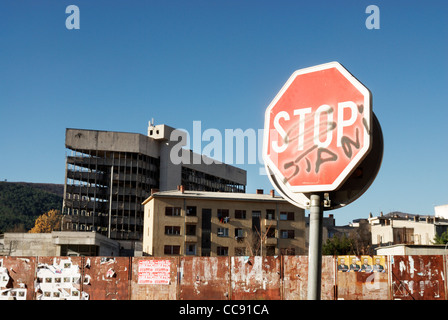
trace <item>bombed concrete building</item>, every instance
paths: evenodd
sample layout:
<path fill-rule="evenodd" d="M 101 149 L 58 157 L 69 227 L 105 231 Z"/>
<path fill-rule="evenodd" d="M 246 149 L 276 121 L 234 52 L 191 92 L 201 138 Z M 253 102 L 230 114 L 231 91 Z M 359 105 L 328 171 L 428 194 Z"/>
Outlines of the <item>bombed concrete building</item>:
<path fill-rule="evenodd" d="M 179 140 L 170 141 L 171 134 L 175 129 L 165 125 L 154 125 L 150 122 L 147 136 L 135 133 L 77 129 L 66 129 L 66 138 L 65 143 L 67 150 L 63 210 L 63 230 L 72 231 L 94 231 L 116 240 L 142 240 L 143 224 L 143 201 L 149 197 L 152 190 L 174 190 L 181 184 L 188 190 L 234 192 L 245 192 L 246 180 L 246 171 L 236 167 L 220 163 L 210 162 L 208 158 L 179 147 Z M 177 154 L 182 153 L 183 163 L 172 162 L 173 151 Z M 176 137 L 183 134 L 176 129 Z"/>

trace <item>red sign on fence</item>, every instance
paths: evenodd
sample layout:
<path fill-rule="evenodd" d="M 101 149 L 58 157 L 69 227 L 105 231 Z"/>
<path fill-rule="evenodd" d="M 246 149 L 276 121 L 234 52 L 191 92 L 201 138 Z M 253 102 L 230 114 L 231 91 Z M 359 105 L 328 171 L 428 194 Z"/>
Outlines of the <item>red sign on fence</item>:
<path fill-rule="evenodd" d="M 170 260 L 140 260 L 138 268 L 138 284 L 170 284 L 170 267 L 171 263 Z"/>

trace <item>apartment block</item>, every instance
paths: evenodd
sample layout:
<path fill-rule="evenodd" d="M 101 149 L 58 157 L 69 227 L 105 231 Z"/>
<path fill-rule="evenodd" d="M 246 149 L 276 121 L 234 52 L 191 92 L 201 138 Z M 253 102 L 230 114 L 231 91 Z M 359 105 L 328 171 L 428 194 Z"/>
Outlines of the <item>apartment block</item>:
<path fill-rule="evenodd" d="M 179 186 L 179 190 L 156 192 L 144 201 L 144 221 L 143 254 L 155 256 L 189 255 L 198 256 L 236 256 L 259 255 L 267 256 L 272 255 L 297 255 L 306 254 L 305 239 L 305 221 L 304 210 L 292 205 L 281 197 L 275 195 L 273 189 L 268 195 L 259 190 L 254 194 L 219 192 L 193 191 L 185 190 L 183 186 Z"/>
<path fill-rule="evenodd" d="M 149 197 L 152 189 L 171 190 L 182 184 L 189 190 L 201 190 L 215 192 L 245 192 L 246 180 L 246 171 L 239 168 L 221 163 L 210 163 L 204 156 L 194 153 L 190 150 L 183 150 L 186 158 L 197 160 L 183 163 L 174 163 L 171 158 L 172 148 L 180 149 L 178 142 L 170 139 L 172 133 L 175 129 L 166 125 L 155 125 L 150 122 L 147 135 L 134 133 L 78 129 L 67 129 L 65 143 L 67 150 L 63 207 L 63 231 L 95 231 L 111 239 L 141 241 L 143 236 L 143 201 Z"/>

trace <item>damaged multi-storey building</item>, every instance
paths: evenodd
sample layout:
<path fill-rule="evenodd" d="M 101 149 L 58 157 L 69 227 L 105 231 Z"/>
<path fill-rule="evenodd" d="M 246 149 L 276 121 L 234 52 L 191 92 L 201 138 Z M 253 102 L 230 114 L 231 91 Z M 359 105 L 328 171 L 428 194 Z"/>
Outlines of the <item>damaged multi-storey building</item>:
<path fill-rule="evenodd" d="M 170 157 L 174 147 L 178 148 L 178 142 L 169 140 L 174 129 L 166 125 L 155 125 L 149 122 L 148 135 L 134 133 L 76 129 L 67 128 L 65 144 L 67 149 L 63 211 L 63 230 L 76 231 L 95 231 L 112 239 L 141 241 L 143 236 L 143 203 L 151 194 L 151 190 L 175 190 L 180 184 L 189 190 L 232 192 L 245 192 L 246 182 L 246 171 L 227 164 L 212 162 L 188 149 L 182 149 L 183 155 L 197 161 L 187 161 L 175 164 Z"/>

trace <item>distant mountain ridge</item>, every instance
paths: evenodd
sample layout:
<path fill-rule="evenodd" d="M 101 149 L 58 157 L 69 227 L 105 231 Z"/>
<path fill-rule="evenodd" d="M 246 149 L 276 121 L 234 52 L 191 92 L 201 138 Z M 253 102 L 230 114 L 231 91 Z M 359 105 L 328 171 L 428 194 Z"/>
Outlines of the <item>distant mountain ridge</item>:
<path fill-rule="evenodd" d="M 20 182 L 8 182 L 6 183 L 11 183 L 28 186 L 33 188 L 40 189 L 47 192 L 63 197 L 64 191 L 64 185 L 62 184 L 41 183 Z"/>
<path fill-rule="evenodd" d="M 20 231 L 24 232 L 30 230 L 34 225 L 36 218 L 46 212 L 52 209 L 61 210 L 62 206 L 64 185 L 60 184 L 37 183 L 19 182 L 0 182 L 0 233 L 15 231 Z"/>

